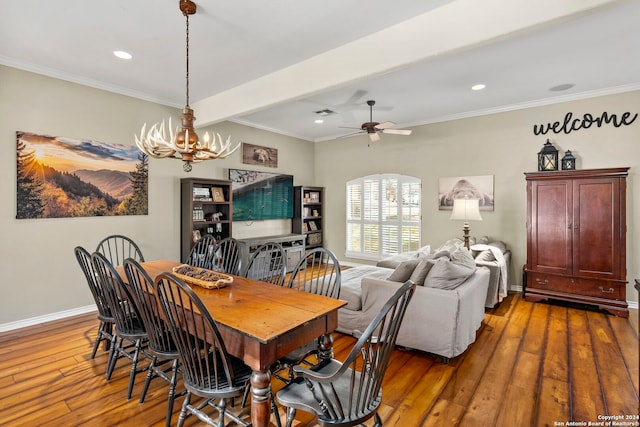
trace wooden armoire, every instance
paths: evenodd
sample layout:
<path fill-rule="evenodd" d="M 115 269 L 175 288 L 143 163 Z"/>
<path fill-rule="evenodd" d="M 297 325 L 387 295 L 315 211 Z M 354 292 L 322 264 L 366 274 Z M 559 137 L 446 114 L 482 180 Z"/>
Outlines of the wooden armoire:
<path fill-rule="evenodd" d="M 523 293 L 527 301 L 536 301 L 552 299 L 595 305 L 615 315 L 629 317 L 626 299 L 626 179 L 629 168 L 598 169 L 525 173 L 527 185 L 527 262 L 525 270 L 526 281 Z"/>

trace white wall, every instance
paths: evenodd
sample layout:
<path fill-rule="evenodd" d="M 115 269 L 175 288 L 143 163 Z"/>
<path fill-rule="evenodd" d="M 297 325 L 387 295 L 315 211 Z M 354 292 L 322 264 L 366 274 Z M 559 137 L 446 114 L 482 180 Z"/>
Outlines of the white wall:
<path fill-rule="evenodd" d="M 231 123 L 224 123 L 208 127 L 226 137 L 230 134 L 233 141 L 242 141 L 279 149 L 279 165 L 277 169 L 242 164 L 240 150 L 228 158 L 195 164 L 191 173 L 183 173 L 181 161 L 165 159 L 150 159 L 149 215 L 141 216 L 16 220 L 16 131 L 22 131 L 131 145 L 143 122 L 154 123 L 172 115 L 177 118 L 179 110 L 7 67 L 0 66 L 0 137 L 3 142 L 0 148 L 0 193 L 4 201 L 0 208 L 0 268 L 3 278 L 0 282 L 0 331 L 2 325 L 92 305 L 93 301 L 72 250 L 78 244 L 92 251 L 103 236 L 116 233 L 128 235 L 137 241 L 147 259 L 179 259 L 179 179 L 186 176 L 228 179 L 228 168 L 275 171 L 295 175 L 295 185 L 313 185 L 313 143 Z M 251 225 L 239 222 L 234 224 L 234 237 L 265 235 L 267 231 L 290 232 L 290 220 L 255 222 Z"/>
<path fill-rule="evenodd" d="M 416 127 L 410 137 L 383 135 L 381 141 L 367 145 L 367 138 L 363 136 L 318 143 L 315 154 L 317 185 L 326 187 L 327 201 L 325 211 L 326 245 L 343 259 L 345 254 L 345 183 L 353 178 L 376 173 L 399 173 L 422 178 L 423 243 L 436 247 L 451 238 L 462 236 L 462 224 L 449 220 L 450 212 L 437 210 L 438 178 L 465 175 L 495 175 L 495 211 L 482 213 L 483 222 L 470 222 L 472 236 L 486 235 L 506 242 L 513 253 L 512 269 L 512 283 L 521 285 L 522 279 L 521 270 L 526 261 L 526 186 L 524 172 L 537 171 L 537 154 L 548 137 L 562 153 L 569 148 L 578 158 L 578 169 L 631 166 L 627 183 L 627 271 L 628 275 L 627 300 L 637 301 L 637 293 L 632 285 L 634 278 L 640 278 L 640 188 L 640 116 L 632 125 L 616 128 L 611 125 L 580 130 L 565 134 L 533 135 L 533 125 L 564 120 L 566 113 L 573 112 L 574 117 L 582 117 L 586 112 L 598 116 L 603 112 L 621 114 L 625 112 L 640 113 L 640 91 L 570 102 Z"/>

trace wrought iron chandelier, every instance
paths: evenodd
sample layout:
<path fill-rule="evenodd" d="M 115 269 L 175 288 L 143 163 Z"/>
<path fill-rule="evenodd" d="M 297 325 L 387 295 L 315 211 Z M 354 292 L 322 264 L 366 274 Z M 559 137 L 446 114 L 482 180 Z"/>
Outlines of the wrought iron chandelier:
<path fill-rule="evenodd" d="M 181 116 L 182 128 L 177 127 L 173 132 L 171 118 L 169 118 L 169 139 L 165 127 L 165 121 L 153 125 L 147 130 L 146 122 L 142 127 L 139 137 L 135 135 L 135 141 L 138 148 L 148 155 L 155 158 L 176 158 L 184 161 L 183 170 L 189 173 L 192 169 L 192 163 L 210 159 L 225 158 L 234 152 L 239 148 L 240 143 L 231 149 L 230 135 L 224 143 L 219 134 L 214 134 L 210 141 L 208 131 L 204 137 L 205 141 L 201 142 L 193 126 L 195 118 L 189 104 L 189 16 L 196 14 L 196 4 L 190 0 L 179 0 L 179 7 L 186 20 L 186 103 Z"/>

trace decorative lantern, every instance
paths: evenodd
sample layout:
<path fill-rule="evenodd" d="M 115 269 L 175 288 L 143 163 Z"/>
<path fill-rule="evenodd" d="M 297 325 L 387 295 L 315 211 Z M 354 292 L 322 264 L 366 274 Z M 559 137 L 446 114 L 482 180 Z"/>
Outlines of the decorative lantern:
<path fill-rule="evenodd" d="M 554 171 L 558 170 L 558 151 L 551 143 L 548 138 L 547 141 L 541 150 L 538 154 L 538 171 Z"/>
<path fill-rule="evenodd" d="M 571 150 L 567 150 L 564 156 L 561 161 L 561 166 L 562 170 L 575 170 L 576 166 L 576 159 L 571 152 Z"/>

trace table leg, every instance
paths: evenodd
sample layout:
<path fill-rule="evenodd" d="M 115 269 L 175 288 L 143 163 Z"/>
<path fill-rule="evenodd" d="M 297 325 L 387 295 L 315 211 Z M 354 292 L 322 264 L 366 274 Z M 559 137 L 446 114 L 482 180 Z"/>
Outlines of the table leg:
<path fill-rule="evenodd" d="M 251 376 L 251 418 L 253 427 L 268 427 L 271 413 L 270 408 L 271 389 L 270 378 L 270 373 L 266 370 L 254 370 Z"/>
<path fill-rule="evenodd" d="M 318 351 L 319 349 L 318 358 L 320 361 L 333 358 L 334 355 L 333 350 L 333 344 L 334 340 L 331 333 L 326 333 L 318 338 Z"/>

